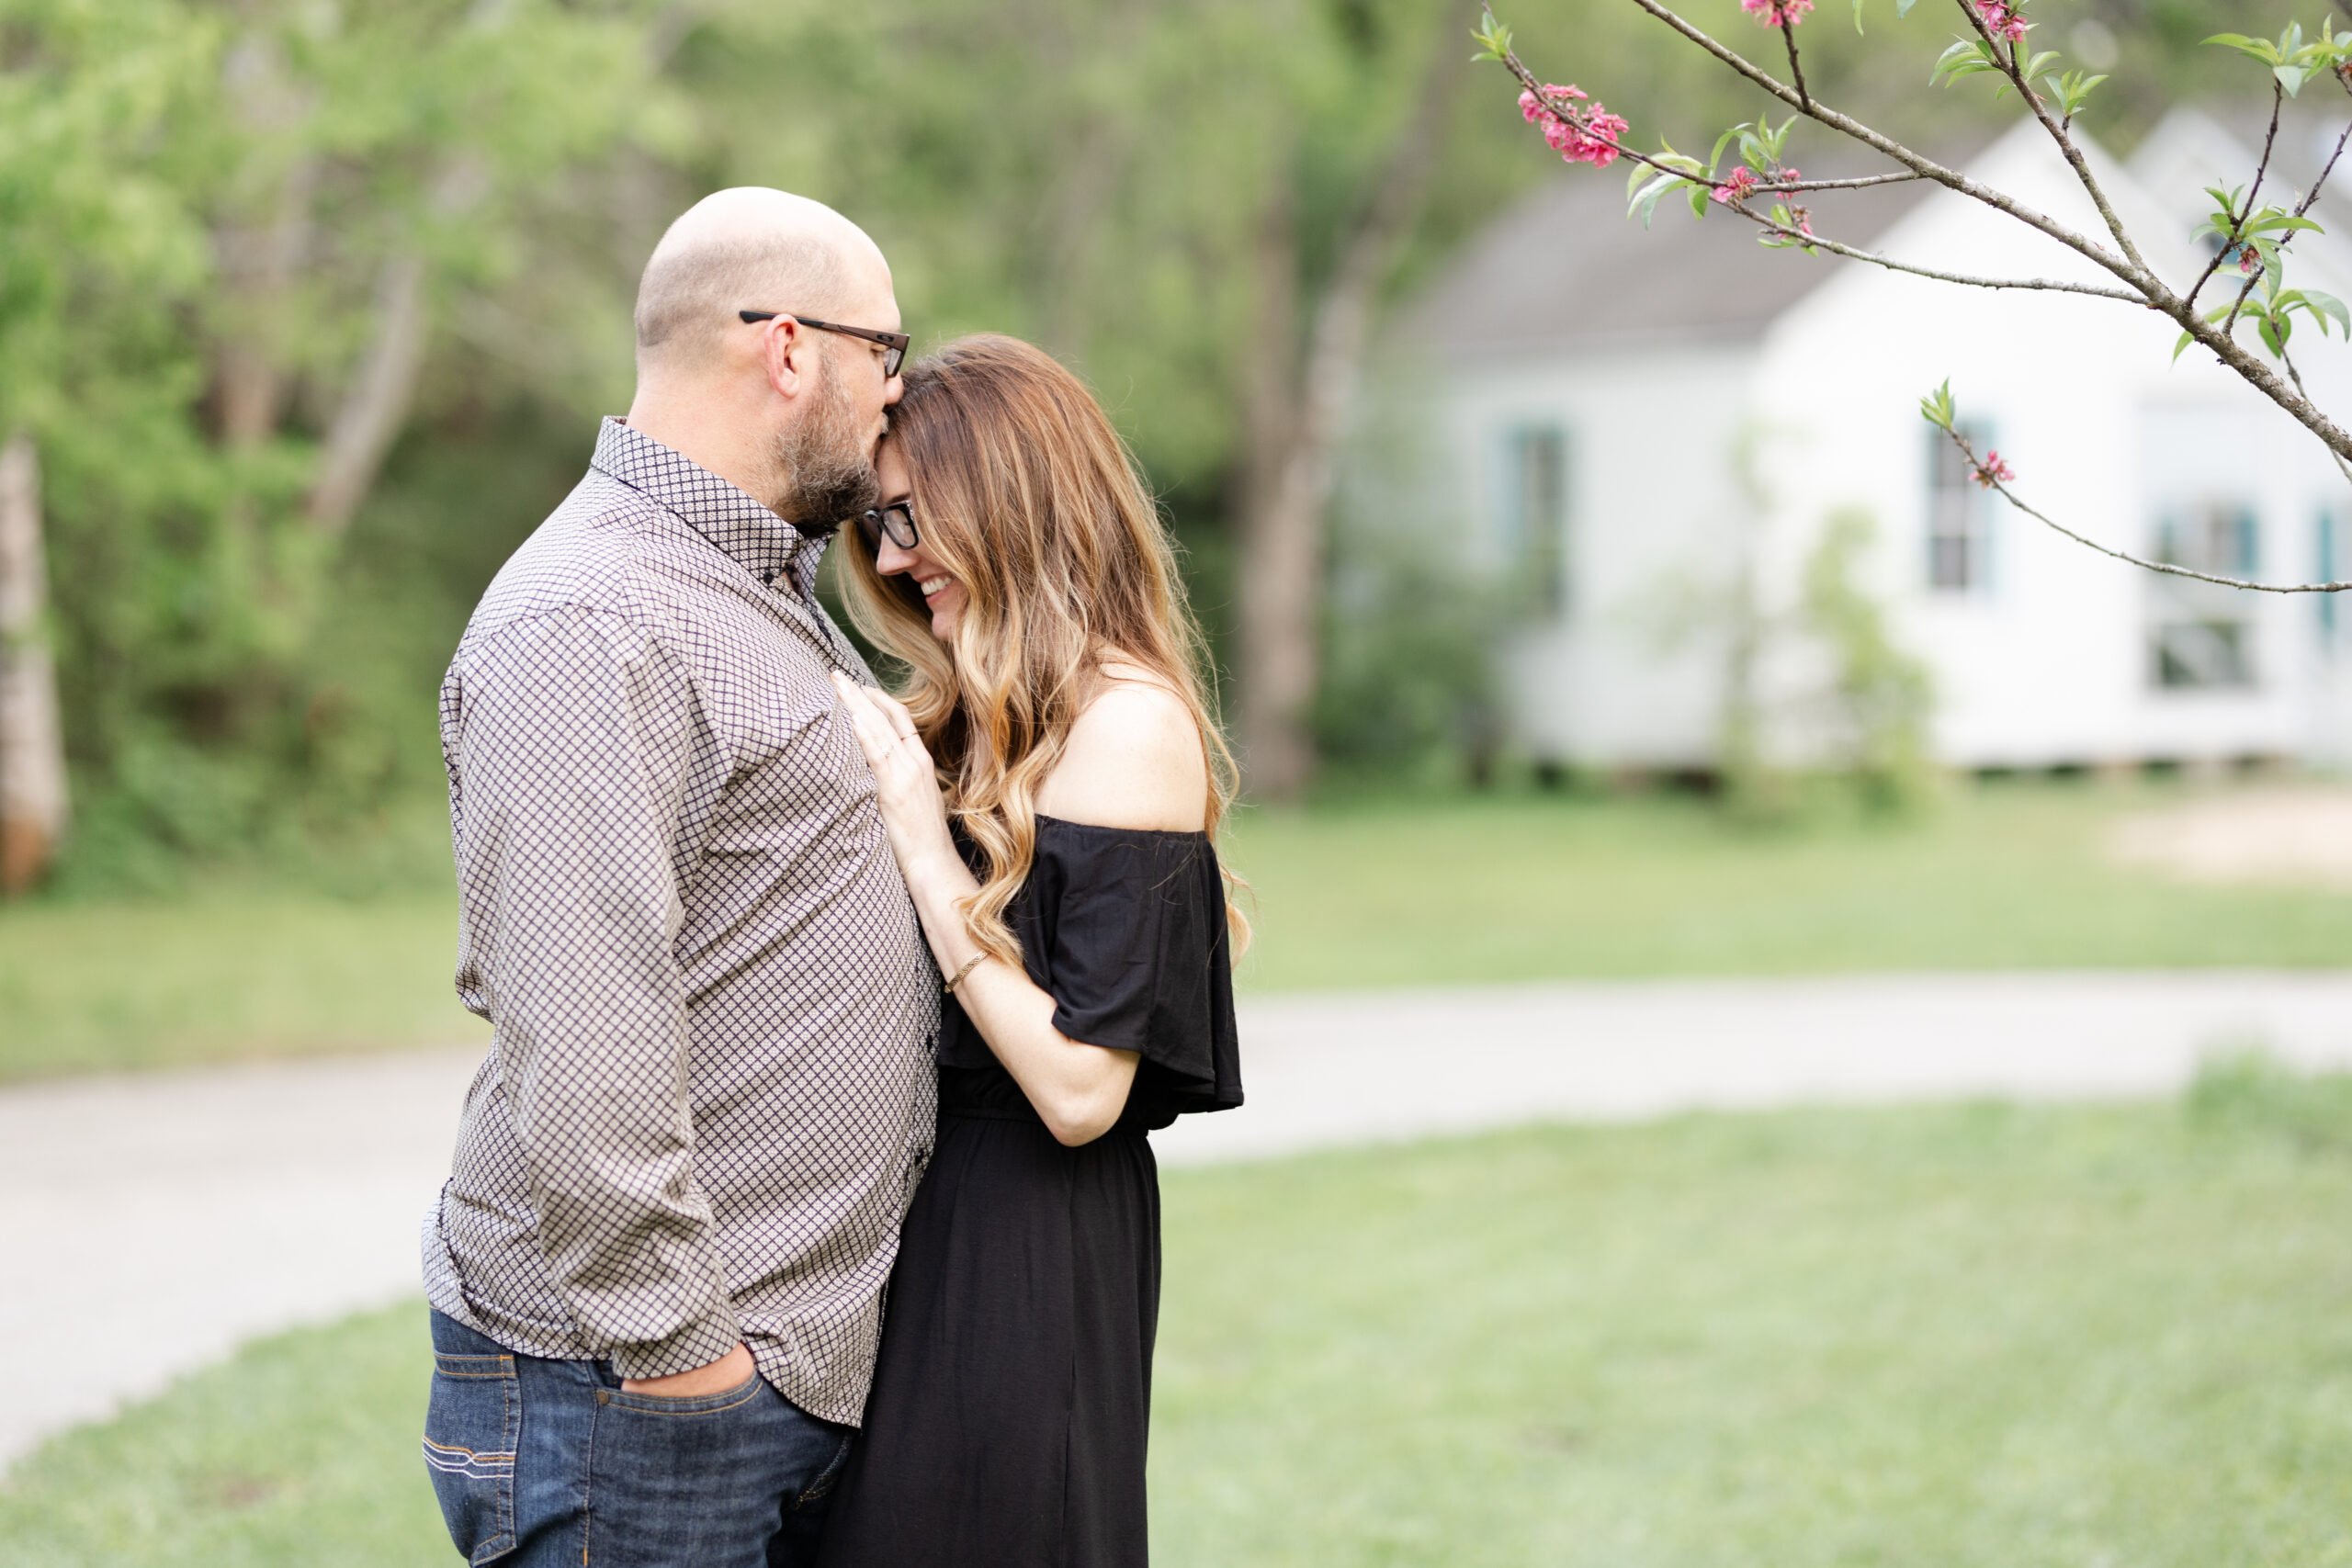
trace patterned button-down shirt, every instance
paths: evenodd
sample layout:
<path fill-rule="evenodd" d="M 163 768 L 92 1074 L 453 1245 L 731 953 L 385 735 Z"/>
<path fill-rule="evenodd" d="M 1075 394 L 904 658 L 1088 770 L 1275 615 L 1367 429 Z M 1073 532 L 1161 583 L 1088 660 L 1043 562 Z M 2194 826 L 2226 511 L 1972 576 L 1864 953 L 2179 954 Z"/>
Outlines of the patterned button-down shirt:
<path fill-rule="evenodd" d="M 461 901 L 459 997 L 495 1026 L 494 1043 L 467 1097 L 450 1179 L 424 1227 L 425 1283 L 434 1306 L 526 1356 L 608 1360 L 623 1377 L 670 1375 L 714 1361 L 742 1339 L 775 1389 L 813 1415 L 852 1424 L 861 1417 L 899 1225 L 931 1145 L 939 982 L 886 838 L 870 778 L 828 677 L 831 668 L 871 678 L 812 593 L 821 547 L 737 488 L 616 421 L 605 421 L 585 479 L 504 566 L 473 615 L 441 691 L 442 734 Z"/>

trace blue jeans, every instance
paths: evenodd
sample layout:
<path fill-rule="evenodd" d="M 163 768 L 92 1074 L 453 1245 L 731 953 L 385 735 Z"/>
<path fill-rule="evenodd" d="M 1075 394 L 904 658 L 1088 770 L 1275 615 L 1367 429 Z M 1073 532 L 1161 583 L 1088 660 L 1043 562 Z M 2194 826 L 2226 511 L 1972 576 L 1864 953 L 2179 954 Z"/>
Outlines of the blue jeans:
<path fill-rule="evenodd" d="M 827 1503 L 854 1431 L 799 1411 L 756 1374 L 740 1387 L 705 1397 L 676 1399 L 626 1393 L 607 1362 L 545 1359 L 518 1355 L 435 1310 L 430 1315 L 435 1364 L 423 1450 L 453 1541 L 469 1562 L 526 1568 L 802 1568 L 813 1562 Z"/>

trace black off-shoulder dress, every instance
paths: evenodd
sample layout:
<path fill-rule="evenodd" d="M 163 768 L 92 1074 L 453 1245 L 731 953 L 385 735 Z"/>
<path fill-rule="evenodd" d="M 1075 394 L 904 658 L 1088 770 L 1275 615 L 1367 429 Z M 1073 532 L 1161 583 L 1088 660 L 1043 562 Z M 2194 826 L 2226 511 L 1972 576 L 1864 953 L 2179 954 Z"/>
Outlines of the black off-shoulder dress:
<path fill-rule="evenodd" d="M 831 1506 L 820 1562 L 825 1567 L 1141 1568 L 1148 1557 L 1145 1458 L 1160 1265 L 1157 1168 L 1146 1134 L 1184 1112 L 1226 1110 L 1241 1102 L 1223 886 L 1207 835 L 1114 829 L 1040 817 L 1034 870 L 1007 913 L 1031 977 L 1056 1000 L 1055 1027 L 1070 1039 L 1141 1055 L 1125 1113 L 1107 1135 L 1075 1149 L 1057 1143 L 951 998 L 939 1048 L 940 1119 L 933 1159 L 905 1220 L 865 1425 Z"/>

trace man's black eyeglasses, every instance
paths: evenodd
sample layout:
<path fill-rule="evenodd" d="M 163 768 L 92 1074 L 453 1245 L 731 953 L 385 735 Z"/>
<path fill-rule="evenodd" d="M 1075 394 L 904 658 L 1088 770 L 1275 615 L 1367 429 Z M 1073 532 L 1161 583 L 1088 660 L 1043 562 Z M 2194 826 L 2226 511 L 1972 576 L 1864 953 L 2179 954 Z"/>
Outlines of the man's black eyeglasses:
<path fill-rule="evenodd" d="M 809 328 L 854 337 L 882 344 L 888 349 L 884 363 L 886 379 L 897 376 L 911 342 L 910 334 L 844 325 L 820 321 L 794 312 L 743 310 L 738 312 L 741 321 L 749 325 L 788 314 L 802 325 Z"/>
<path fill-rule="evenodd" d="M 902 549 L 914 549 L 920 539 L 910 502 L 899 502 L 866 511 L 859 516 L 858 523 L 870 548 L 878 554 L 881 540 L 885 534 Z"/>

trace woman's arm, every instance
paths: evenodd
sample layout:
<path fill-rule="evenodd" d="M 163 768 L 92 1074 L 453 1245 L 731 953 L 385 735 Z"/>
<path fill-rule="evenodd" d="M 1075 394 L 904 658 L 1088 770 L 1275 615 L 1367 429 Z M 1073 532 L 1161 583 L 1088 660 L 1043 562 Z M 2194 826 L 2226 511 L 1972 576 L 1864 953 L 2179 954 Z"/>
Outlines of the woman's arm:
<path fill-rule="evenodd" d="M 1114 681 L 1075 722 L 1062 760 L 1039 791 L 1038 807 L 1045 814 L 1096 826 L 1197 831 L 1204 824 L 1207 782 L 1196 728 L 1182 701 L 1155 685 Z M 983 959 L 957 984 L 956 998 L 1056 1138 L 1066 1145 L 1081 1145 L 1107 1133 L 1125 1108 L 1138 1055 L 1070 1040 L 1052 1026 L 1056 1001 L 1020 968 Z M 859 739 L 876 777 L 887 827 L 934 956 L 944 975 L 954 976 L 980 953 L 956 905 L 978 891 L 978 882 L 953 847 L 931 762 L 902 707 L 881 694 L 837 678 Z"/>

